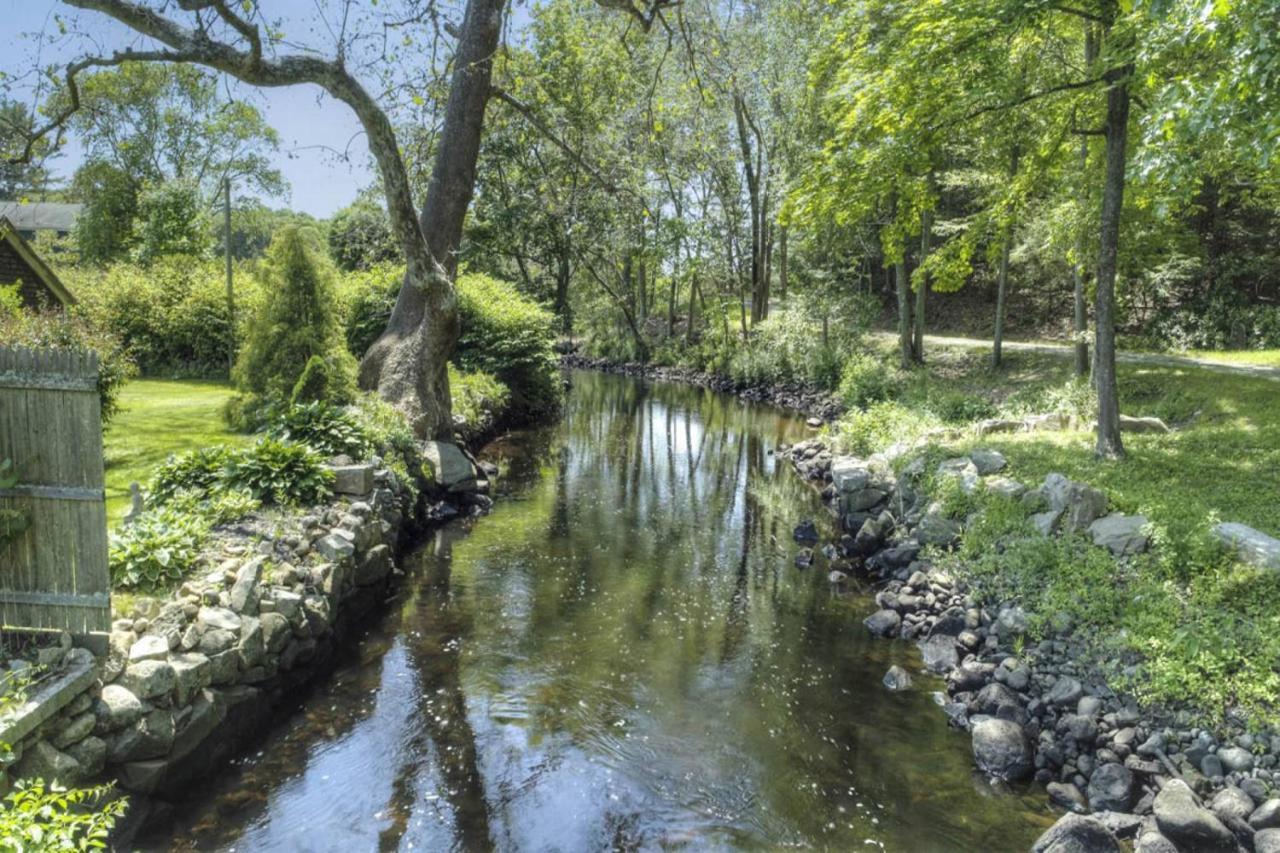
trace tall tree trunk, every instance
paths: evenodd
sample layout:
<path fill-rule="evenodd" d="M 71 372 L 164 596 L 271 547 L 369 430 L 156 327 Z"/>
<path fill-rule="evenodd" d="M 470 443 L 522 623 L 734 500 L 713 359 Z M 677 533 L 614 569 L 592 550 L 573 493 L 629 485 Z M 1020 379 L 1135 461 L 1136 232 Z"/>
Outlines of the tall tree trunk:
<path fill-rule="evenodd" d="M 916 291 L 913 343 L 913 357 L 916 362 L 924 363 L 924 343 L 926 308 L 928 285 L 927 275 L 921 274 Z M 921 212 L 921 236 L 920 265 L 923 266 L 930 252 L 933 215 L 931 208 Z"/>
<path fill-rule="evenodd" d="M 788 225 L 782 225 L 780 229 L 779 240 L 779 289 L 780 299 L 784 301 L 787 299 L 788 289 Z"/>
<path fill-rule="evenodd" d="M 1006 223 L 1002 229 L 1001 240 L 1001 253 L 999 262 L 997 284 L 997 299 L 995 323 L 993 338 L 993 368 L 1002 367 L 1002 347 L 1007 308 L 1008 276 L 1012 237 L 1012 224 Z M 1019 153 L 1015 145 L 1011 155 L 1010 172 L 1010 181 L 1016 180 L 1019 157 Z"/>
<path fill-rule="evenodd" d="M 1115 282 L 1125 179 L 1130 94 L 1128 85 L 1134 67 L 1127 65 L 1107 72 L 1107 113 L 1105 132 L 1106 165 L 1100 216 L 1100 236 L 1095 305 L 1095 381 L 1098 398 L 1097 456 L 1105 458 L 1116 458 L 1124 455 L 1120 432 L 1115 343 Z"/>
<path fill-rule="evenodd" d="M 911 326 L 910 286 L 905 257 L 893 265 L 893 273 L 896 286 L 898 309 L 898 333 L 900 349 L 900 366 L 904 369 L 911 367 L 914 351 Z"/>
<path fill-rule="evenodd" d="M 569 292 L 571 277 L 571 264 L 569 252 L 567 248 L 561 250 L 558 261 L 554 307 L 555 311 L 561 319 L 563 334 L 569 337 L 572 333 L 572 326 L 569 303 Z"/>
<path fill-rule="evenodd" d="M 418 223 L 430 257 L 429 269 L 414 269 L 420 264 L 410 264 L 386 329 L 365 355 L 360 366 L 360 387 L 371 389 L 405 413 L 418 437 L 452 440 L 453 428 L 447 366 L 459 333 L 456 296 L 453 286 L 465 215 L 473 193 L 485 111 L 491 90 L 492 58 L 497 51 L 502 29 L 504 0 L 468 0 L 455 57 L 449 95 L 425 202 Z"/>
<path fill-rule="evenodd" d="M 761 279 L 761 247 L 762 243 L 761 226 L 762 212 L 761 208 L 760 175 L 757 169 L 750 142 L 750 131 L 745 102 L 741 95 L 735 93 L 733 97 L 735 117 L 740 149 L 748 195 L 751 237 L 750 286 L 752 302 L 750 315 L 753 326 L 765 317 L 768 305 L 761 305 L 760 283 Z"/>
<path fill-rule="evenodd" d="M 1076 240 L 1076 258 L 1073 267 L 1073 330 L 1075 342 L 1074 353 L 1074 372 L 1077 377 L 1087 376 L 1090 371 L 1090 349 L 1086 339 L 1087 315 L 1085 284 L 1084 245 L 1083 228 Z M 1088 171 L 1089 149 L 1088 137 L 1082 137 L 1080 145 L 1079 167 L 1081 175 L 1079 197 L 1081 212 L 1086 206 L 1088 195 L 1088 184 L 1084 177 Z M 1091 24 L 1085 24 L 1085 57 L 1086 73 L 1090 70 L 1098 51 L 1098 37 L 1096 28 Z"/>

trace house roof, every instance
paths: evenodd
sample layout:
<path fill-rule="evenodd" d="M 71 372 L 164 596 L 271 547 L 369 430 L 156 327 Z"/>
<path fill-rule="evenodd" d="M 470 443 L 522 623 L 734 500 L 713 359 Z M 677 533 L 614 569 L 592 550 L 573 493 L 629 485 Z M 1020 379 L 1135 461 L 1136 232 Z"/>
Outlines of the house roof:
<path fill-rule="evenodd" d="M 82 204 L 48 202 L 24 202 L 0 200 L 0 217 L 5 217 L 20 231 L 52 230 L 62 232 L 69 232 L 74 229 L 75 224 L 83 208 Z"/>
<path fill-rule="evenodd" d="M 34 273 L 38 278 L 58 299 L 65 306 L 75 305 L 78 301 L 53 271 L 44 262 L 21 235 L 17 227 L 5 215 L 0 215 L 0 242 L 6 242 Z"/>

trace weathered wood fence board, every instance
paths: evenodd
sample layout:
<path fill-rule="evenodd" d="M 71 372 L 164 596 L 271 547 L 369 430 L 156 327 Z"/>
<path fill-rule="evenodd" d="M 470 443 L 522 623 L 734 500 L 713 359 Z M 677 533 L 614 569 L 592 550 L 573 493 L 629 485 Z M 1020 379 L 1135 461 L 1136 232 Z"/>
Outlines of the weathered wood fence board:
<path fill-rule="evenodd" d="M 15 509 L 26 517 L 26 530 L 9 543 L 0 545 L 0 626 L 43 629 L 64 629 L 77 634 L 110 630 L 110 617 L 103 463 L 97 355 L 89 352 L 0 347 L 0 462 L 11 458 L 18 480 L 18 486 L 0 490 L 0 509 Z"/>

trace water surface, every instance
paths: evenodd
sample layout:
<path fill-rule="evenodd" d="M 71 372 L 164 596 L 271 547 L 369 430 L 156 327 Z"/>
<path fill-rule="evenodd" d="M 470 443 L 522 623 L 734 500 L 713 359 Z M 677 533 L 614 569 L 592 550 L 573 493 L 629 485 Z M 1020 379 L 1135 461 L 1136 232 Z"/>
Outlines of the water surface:
<path fill-rule="evenodd" d="M 576 372 L 563 422 L 506 438 L 485 451 L 503 467 L 502 494 L 491 516 L 443 528 L 405 561 L 410 576 L 357 648 L 258 751 L 179 803 L 170 843 L 174 849 L 583 851 L 609 849 L 1025 850 L 1050 821 L 1041 793 L 998 793 L 972 773 L 968 737 L 950 730 L 928 694 L 942 685 L 922 676 L 912 692 L 892 695 L 879 682 L 890 663 L 920 667 L 911 646 L 868 638 L 860 620 L 873 607 L 864 588 L 830 585 L 824 565 L 796 569 L 790 531 L 802 517 L 825 518 L 816 493 L 772 457 L 773 447 L 805 436 L 800 419 L 701 389 Z"/>

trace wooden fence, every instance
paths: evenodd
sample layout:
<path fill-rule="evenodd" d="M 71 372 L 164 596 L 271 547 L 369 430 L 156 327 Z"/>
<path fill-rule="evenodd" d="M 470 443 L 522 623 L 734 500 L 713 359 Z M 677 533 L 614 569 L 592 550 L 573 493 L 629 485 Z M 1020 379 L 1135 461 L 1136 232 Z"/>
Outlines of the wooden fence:
<path fill-rule="evenodd" d="M 61 629 L 80 635 L 110 630 L 110 613 L 98 359 L 95 353 L 0 347 L 0 464 L 10 459 L 17 484 L 0 482 L 0 511 L 17 511 L 19 533 L 0 542 L 0 626 L 25 629 Z"/>

